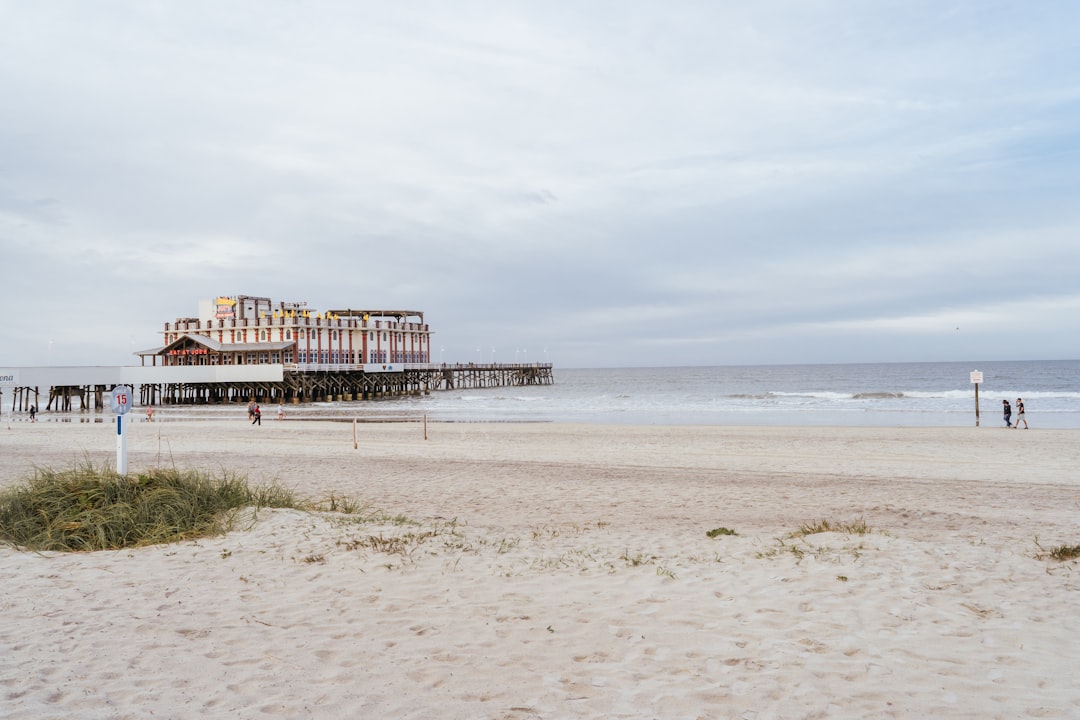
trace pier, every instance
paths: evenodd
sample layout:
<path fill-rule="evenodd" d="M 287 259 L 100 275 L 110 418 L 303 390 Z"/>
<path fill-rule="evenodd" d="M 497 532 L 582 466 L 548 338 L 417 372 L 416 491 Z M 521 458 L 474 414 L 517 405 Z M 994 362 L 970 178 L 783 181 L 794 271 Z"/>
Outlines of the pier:
<path fill-rule="evenodd" d="M 286 366 L 281 381 L 198 382 L 180 382 L 142 385 L 139 395 L 141 405 L 179 405 L 240 403 L 254 401 L 265 404 L 372 400 L 392 397 L 425 395 L 435 391 L 553 384 L 553 365 L 545 363 L 519 364 L 469 364 L 410 366 L 373 372 L 365 369 L 336 366 L 319 369 Z"/>
<path fill-rule="evenodd" d="M 223 366 L 18 368 L 8 371 L 9 382 L 0 386 L 0 402 L 10 405 L 10 412 L 27 412 L 32 404 L 41 410 L 41 397 L 47 393 L 48 402 L 44 409 L 59 412 L 103 410 L 114 386 L 132 385 L 140 406 L 246 403 L 253 400 L 265 404 L 375 400 L 403 396 L 418 396 L 440 391 L 554 384 L 552 363 L 442 364 L 366 366 L 318 365 L 255 365 Z"/>
<path fill-rule="evenodd" d="M 42 389 L 48 389 L 46 410 L 64 411 L 102 409 L 117 385 L 131 386 L 136 403 L 145 406 L 244 403 L 290 403 L 351 401 L 422 395 L 438 391 L 554 384 L 551 363 L 431 363 L 431 329 L 420 310 L 340 308 L 319 313 L 304 302 L 284 302 L 261 296 L 235 295 L 200 301 L 198 315 L 163 323 L 162 345 L 133 353 L 140 358 L 141 366 L 0 368 L 0 409 L 10 401 L 12 412 L 27 412 L 32 404 L 41 410 Z"/>

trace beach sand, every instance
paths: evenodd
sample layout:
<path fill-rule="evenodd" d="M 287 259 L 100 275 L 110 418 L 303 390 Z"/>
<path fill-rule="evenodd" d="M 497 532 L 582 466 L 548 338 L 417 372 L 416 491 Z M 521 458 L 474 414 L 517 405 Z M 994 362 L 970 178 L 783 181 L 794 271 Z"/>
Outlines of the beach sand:
<path fill-rule="evenodd" d="M 920 428 L 638 427 L 547 424 L 430 424 L 402 423 L 358 424 L 355 450 L 352 423 L 265 421 L 255 428 L 241 418 L 233 421 L 133 423 L 128 441 L 130 470 L 161 466 L 243 474 L 253 485 L 276 481 L 309 498 L 353 497 L 382 514 L 366 523 L 342 514 L 262 510 L 223 537 L 116 552 L 35 554 L 0 547 L 0 715 L 9 720 L 52 718 L 741 718 L 1080 718 L 1080 563 L 1049 560 L 1042 549 L 1080 543 L 1080 435 L 1076 431 Z M 0 429 L 0 487 L 17 483 L 37 467 L 116 462 L 115 430 L 108 424 L 16 423 Z M 871 532 L 796 533 L 822 520 L 850 529 L 863 521 Z M 707 536 L 718 527 L 738 535 Z"/>

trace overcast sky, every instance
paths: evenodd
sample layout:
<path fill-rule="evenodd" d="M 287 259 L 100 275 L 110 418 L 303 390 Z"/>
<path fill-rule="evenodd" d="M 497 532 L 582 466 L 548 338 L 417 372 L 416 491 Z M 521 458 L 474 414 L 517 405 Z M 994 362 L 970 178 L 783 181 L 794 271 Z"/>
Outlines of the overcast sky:
<path fill-rule="evenodd" d="M 197 314 L 200 299 L 241 293 L 328 307 L 421 309 L 435 333 L 435 361 L 549 361 L 563 367 L 1080 358 L 1080 2 L 806 0 L 746 2 L 395 2 L 268 0 L 0 1 L 0 296 L 4 310 L 0 365 L 139 364 L 131 352 L 160 345 L 163 322 Z"/>

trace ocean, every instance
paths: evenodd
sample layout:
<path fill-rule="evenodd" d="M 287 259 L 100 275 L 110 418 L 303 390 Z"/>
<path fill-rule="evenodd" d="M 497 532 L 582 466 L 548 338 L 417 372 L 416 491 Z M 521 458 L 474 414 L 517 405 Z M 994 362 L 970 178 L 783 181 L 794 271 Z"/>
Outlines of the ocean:
<path fill-rule="evenodd" d="M 1080 428 L 1080 360 L 967 363 L 897 363 L 593 369 L 554 369 L 555 385 L 547 386 L 438 392 L 425 397 L 382 402 L 361 404 L 362 415 L 426 416 L 434 421 L 523 421 L 634 424 L 874 426 L 976 426 L 975 385 L 971 383 L 972 370 L 984 373 L 979 388 L 980 427 L 1002 427 L 1002 400 L 1024 399 L 1028 423 L 1035 428 Z"/>
<path fill-rule="evenodd" d="M 554 369 L 554 385 L 437 391 L 425 396 L 362 401 L 287 405 L 286 414 L 292 418 L 371 421 L 427 419 L 432 422 L 566 422 L 599 424 L 837 426 L 975 426 L 975 387 L 969 379 L 973 370 L 982 371 L 983 381 L 979 387 L 980 427 L 1002 427 L 1002 399 L 1023 398 L 1031 428 L 1080 428 L 1080 360 L 965 363 L 830 364 L 592 369 Z M 246 417 L 244 406 L 164 406 L 157 408 L 157 420 Z M 278 406 L 264 405 L 264 422 L 275 422 Z M 94 419 L 75 413 L 83 421 L 112 421 L 109 411 Z"/>
<path fill-rule="evenodd" d="M 1080 428 L 1080 360 L 965 363 L 830 364 L 593 369 L 554 369 L 554 385 L 437 391 L 425 396 L 392 398 L 370 401 L 303 404 L 285 407 L 288 417 L 317 419 L 418 420 L 426 416 L 431 422 L 571 422 L 596 424 L 858 426 L 975 426 L 975 387 L 970 380 L 972 370 L 984 373 L 979 388 L 980 427 L 1002 427 L 1002 399 L 1024 398 L 1029 425 L 1034 428 Z M 244 415 L 243 406 L 176 408 L 160 407 L 158 417 Z M 264 407 L 264 420 L 271 422 L 276 418 L 276 406 Z"/>

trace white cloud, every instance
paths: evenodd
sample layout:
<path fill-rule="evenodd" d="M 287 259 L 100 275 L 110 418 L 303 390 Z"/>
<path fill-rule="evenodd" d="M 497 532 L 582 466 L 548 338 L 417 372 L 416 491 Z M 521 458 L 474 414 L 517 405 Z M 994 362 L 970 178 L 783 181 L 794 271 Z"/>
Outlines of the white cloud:
<path fill-rule="evenodd" d="M 1020 328 L 1026 340 L 1003 357 L 1077 354 L 1060 339 L 1076 329 L 1071 289 L 1078 262 L 1078 88 L 1071 31 L 1080 9 L 1055 1 L 1036 14 L 1019 5 L 803 3 L 658 6 L 648 3 L 514 5 L 466 2 L 454 6 L 274 1 L 262 3 L 27 3 L 9 7 L 0 90 L 14 101 L 0 121 L 0 244 L 23 273 L 0 289 L 5 305 L 19 307 L 34 279 L 50 278 L 56 298 L 39 306 L 35 322 L 15 321 L 8 361 L 68 321 L 64 309 L 119 277 L 144 303 L 130 320 L 135 328 L 158 327 L 216 293 L 241 292 L 331 304 L 423 306 L 445 346 L 547 344 L 568 365 L 673 364 L 664 349 L 678 345 L 677 362 L 843 360 L 866 356 L 865 336 L 872 333 L 882 354 L 946 360 L 967 352 L 998 353 L 1000 328 Z M 109 337 L 115 321 L 104 304 L 89 314 L 88 337 Z M 951 326 L 972 342 L 947 346 L 939 328 Z"/>

